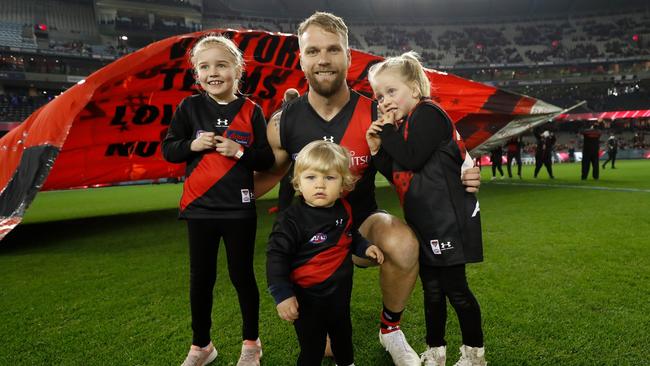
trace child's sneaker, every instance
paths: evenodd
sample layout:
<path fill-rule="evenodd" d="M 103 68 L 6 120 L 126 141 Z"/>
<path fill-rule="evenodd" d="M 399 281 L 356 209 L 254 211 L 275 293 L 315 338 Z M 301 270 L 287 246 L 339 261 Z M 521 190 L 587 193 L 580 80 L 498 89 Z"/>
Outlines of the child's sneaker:
<path fill-rule="evenodd" d="M 255 341 L 245 340 L 243 343 L 240 357 L 237 366 L 259 366 L 262 355 L 262 346 L 259 338 Z"/>
<path fill-rule="evenodd" d="M 486 366 L 485 353 L 484 347 L 470 347 L 463 344 L 460 348 L 461 354 L 460 358 L 454 366 Z"/>
<path fill-rule="evenodd" d="M 203 366 L 208 364 L 215 360 L 217 356 L 217 351 L 210 341 L 209 345 L 203 348 L 193 345 L 192 345 L 188 354 L 185 360 L 181 366 Z"/>
<path fill-rule="evenodd" d="M 421 360 L 424 364 L 424 366 L 445 366 L 446 360 L 446 346 L 441 346 L 437 347 L 428 347 L 426 351 L 421 354 Z"/>

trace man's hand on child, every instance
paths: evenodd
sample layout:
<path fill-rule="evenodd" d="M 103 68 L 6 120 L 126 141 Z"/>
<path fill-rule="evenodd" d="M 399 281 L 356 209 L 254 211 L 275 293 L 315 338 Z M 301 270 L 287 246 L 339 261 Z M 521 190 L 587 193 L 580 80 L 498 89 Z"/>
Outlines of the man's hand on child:
<path fill-rule="evenodd" d="M 478 192 L 481 184 L 480 179 L 480 171 L 479 167 L 474 167 L 463 170 L 461 178 L 466 191 L 472 193 Z"/>
<path fill-rule="evenodd" d="M 216 145 L 215 138 L 215 134 L 212 132 L 202 132 L 196 139 L 192 141 L 190 148 L 192 151 L 197 152 L 209 149 L 214 149 Z"/>
<path fill-rule="evenodd" d="M 382 264 L 384 260 L 384 256 L 382 251 L 376 246 L 375 245 L 371 245 L 367 248 L 365 253 L 367 257 L 374 259 L 378 264 Z"/>
<path fill-rule="evenodd" d="M 295 296 L 290 297 L 284 300 L 276 306 L 277 311 L 279 316 L 283 319 L 287 321 L 292 322 L 298 319 L 299 314 L 298 309 L 299 305 Z"/>

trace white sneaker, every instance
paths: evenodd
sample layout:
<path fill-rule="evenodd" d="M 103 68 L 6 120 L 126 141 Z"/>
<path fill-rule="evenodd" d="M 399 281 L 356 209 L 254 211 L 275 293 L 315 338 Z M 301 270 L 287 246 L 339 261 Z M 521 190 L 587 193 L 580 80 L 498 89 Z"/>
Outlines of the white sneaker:
<path fill-rule="evenodd" d="M 192 345 L 188 354 L 181 366 L 203 366 L 208 364 L 215 360 L 217 356 L 217 351 L 213 345 L 210 341 L 209 345 L 204 348 Z"/>
<path fill-rule="evenodd" d="M 381 344 L 391 356 L 395 366 L 421 366 L 421 361 L 418 355 L 408 343 L 402 331 L 400 330 L 385 334 L 379 333 L 379 339 Z"/>
<path fill-rule="evenodd" d="M 421 354 L 421 360 L 424 364 L 424 366 L 445 366 L 446 360 L 446 346 L 441 346 L 437 347 L 428 347 L 426 351 Z"/>
<path fill-rule="evenodd" d="M 454 366 L 486 366 L 485 353 L 484 347 L 471 347 L 464 345 L 460 346 L 461 355 L 459 359 Z"/>
<path fill-rule="evenodd" d="M 238 361 L 237 366 L 260 366 L 260 360 L 263 354 L 261 342 L 259 338 L 255 342 L 249 341 L 244 341 L 242 347 L 240 357 Z"/>

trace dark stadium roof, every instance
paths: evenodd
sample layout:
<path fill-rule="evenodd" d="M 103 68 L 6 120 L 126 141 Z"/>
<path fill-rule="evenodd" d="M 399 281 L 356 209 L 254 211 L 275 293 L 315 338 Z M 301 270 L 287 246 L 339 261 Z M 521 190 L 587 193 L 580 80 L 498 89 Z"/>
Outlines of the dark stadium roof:
<path fill-rule="evenodd" d="M 368 22 L 380 20 L 406 21 L 416 19 L 423 20 L 430 19 L 456 21 L 474 18 L 489 19 L 489 18 L 520 17 L 530 18 L 574 14 L 607 14 L 635 9 L 647 10 L 650 5 L 650 0 L 632 0 L 622 1 L 600 0 L 309 0 L 224 0 L 218 1 L 204 0 L 204 7 L 212 12 L 217 11 L 216 7 L 225 5 L 240 15 L 253 15 L 274 18 L 302 18 L 317 10 L 331 11 L 349 20 Z"/>

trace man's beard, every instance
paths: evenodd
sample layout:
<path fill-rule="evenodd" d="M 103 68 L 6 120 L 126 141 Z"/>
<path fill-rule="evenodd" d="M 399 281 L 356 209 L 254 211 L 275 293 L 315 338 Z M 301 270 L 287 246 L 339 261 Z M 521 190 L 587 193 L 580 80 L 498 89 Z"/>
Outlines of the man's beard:
<path fill-rule="evenodd" d="M 309 73 L 305 74 L 308 81 L 309 85 L 313 91 L 322 96 L 326 98 L 330 97 L 337 93 L 341 88 L 342 85 L 345 81 L 345 75 L 341 73 L 337 73 L 336 78 L 330 83 L 322 83 L 317 80 L 315 73 Z"/>

